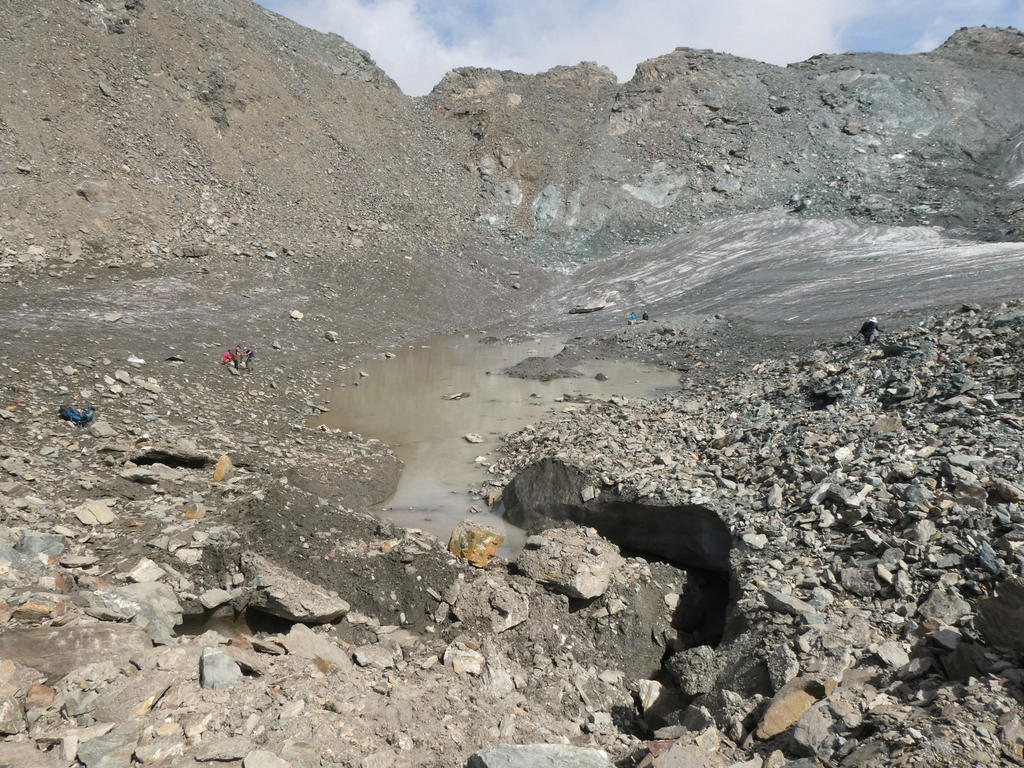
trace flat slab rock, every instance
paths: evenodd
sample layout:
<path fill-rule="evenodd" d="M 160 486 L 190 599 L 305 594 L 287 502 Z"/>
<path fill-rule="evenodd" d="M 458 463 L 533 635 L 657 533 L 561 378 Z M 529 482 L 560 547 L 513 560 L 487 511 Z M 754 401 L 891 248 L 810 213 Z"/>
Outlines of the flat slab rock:
<path fill-rule="evenodd" d="M 126 659 L 133 653 L 151 648 L 152 644 L 146 631 L 141 627 L 124 624 L 99 623 L 91 625 L 85 624 L 56 627 L 10 629 L 0 634 L 0 658 L 10 659 L 40 671 L 50 680 L 59 679 L 75 668 L 94 662 L 98 659 L 111 660 Z"/>
<path fill-rule="evenodd" d="M 307 623 L 325 623 L 334 621 L 348 612 L 351 606 L 346 601 L 318 586 L 274 564 L 267 559 L 254 553 L 246 553 L 242 558 L 242 568 L 249 583 L 255 588 L 249 599 L 249 604 L 265 612 L 291 621 Z"/>
<path fill-rule="evenodd" d="M 600 596 L 609 588 L 612 575 L 624 562 L 616 547 L 602 538 L 592 529 L 574 527 L 550 529 L 542 533 L 528 537 L 516 564 L 525 575 L 553 590 L 577 599 L 590 599 Z"/>
<path fill-rule="evenodd" d="M 535 745 L 500 745 L 482 750 L 472 755 L 466 763 L 466 768 L 612 768 L 613 765 L 604 751 L 561 745 L 537 744 Z"/>

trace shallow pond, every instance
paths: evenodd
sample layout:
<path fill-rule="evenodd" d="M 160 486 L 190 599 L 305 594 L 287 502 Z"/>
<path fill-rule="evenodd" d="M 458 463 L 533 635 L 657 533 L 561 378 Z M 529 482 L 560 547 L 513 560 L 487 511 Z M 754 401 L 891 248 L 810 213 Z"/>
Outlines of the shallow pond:
<path fill-rule="evenodd" d="M 523 537 L 487 511 L 485 503 L 466 489 L 481 486 L 488 478 L 487 467 L 494 462 L 500 435 L 538 421 L 554 409 L 580 407 L 564 400 L 565 395 L 652 397 L 678 388 L 678 372 L 624 361 L 593 361 L 571 366 L 583 376 L 542 382 L 503 376 L 502 371 L 529 356 L 552 356 L 564 346 L 559 338 L 543 338 L 521 343 L 482 343 L 479 336 L 437 338 L 418 345 L 394 349 L 395 358 L 363 361 L 348 371 L 347 383 L 328 393 L 328 410 L 318 423 L 375 438 L 389 445 L 405 464 L 396 492 L 378 511 L 401 526 L 425 529 L 446 542 L 454 525 L 465 517 L 480 517 L 506 531 L 506 550 L 514 550 Z M 469 443 L 464 436 L 473 433 L 483 438 L 483 443 Z M 445 399 L 462 392 L 460 399 Z M 607 380 L 594 379 L 601 372 Z"/>

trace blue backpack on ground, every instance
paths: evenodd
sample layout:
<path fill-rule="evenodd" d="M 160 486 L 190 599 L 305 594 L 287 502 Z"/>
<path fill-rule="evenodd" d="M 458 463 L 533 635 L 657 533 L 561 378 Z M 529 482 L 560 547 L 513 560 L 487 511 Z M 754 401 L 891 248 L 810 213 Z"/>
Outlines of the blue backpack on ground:
<path fill-rule="evenodd" d="M 79 427 L 84 427 L 93 421 L 96 415 L 95 407 L 91 405 L 84 409 L 80 409 L 65 405 L 59 407 L 58 415 L 61 419 L 69 421 Z"/>

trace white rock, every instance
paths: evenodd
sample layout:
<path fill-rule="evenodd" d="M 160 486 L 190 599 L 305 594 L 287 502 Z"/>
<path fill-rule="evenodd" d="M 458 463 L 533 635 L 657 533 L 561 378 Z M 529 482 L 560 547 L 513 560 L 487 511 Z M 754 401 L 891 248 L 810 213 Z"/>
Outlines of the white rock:
<path fill-rule="evenodd" d="M 137 583 L 143 583 L 156 582 L 167 575 L 165 571 L 156 563 L 150 559 L 143 557 L 136 566 L 127 575 L 130 580 Z"/>

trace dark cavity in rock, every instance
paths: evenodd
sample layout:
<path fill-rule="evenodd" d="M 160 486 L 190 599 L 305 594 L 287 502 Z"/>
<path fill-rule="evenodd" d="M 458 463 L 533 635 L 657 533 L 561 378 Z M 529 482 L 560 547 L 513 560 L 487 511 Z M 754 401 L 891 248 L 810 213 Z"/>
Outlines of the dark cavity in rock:
<path fill-rule="evenodd" d="M 505 488 L 502 500 L 504 516 L 507 521 L 532 533 L 569 524 L 592 527 L 627 554 L 665 562 L 687 571 L 689 578 L 686 592 L 682 597 L 673 622 L 678 629 L 696 634 L 704 644 L 717 645 L 723 633 L 730 599 L 730 554 L 733 536 L 724 521 L 710 508 L 700 505 L 658 505 L 620 498 L 613 492 L 596 490 L 593 483 L 578 469 L 554 458 L 545 458 L 522 471 Z"/>
<path fill-rule="evenodd" d="M 132 459 L 133 463 L 140 466 L 146 465 L 161 464 L 173 468 L 200 469 L 212 464 L 213 460 L 203 454 L 193 454 L 179 453 L 158 449 L 152 449 Z"/>

